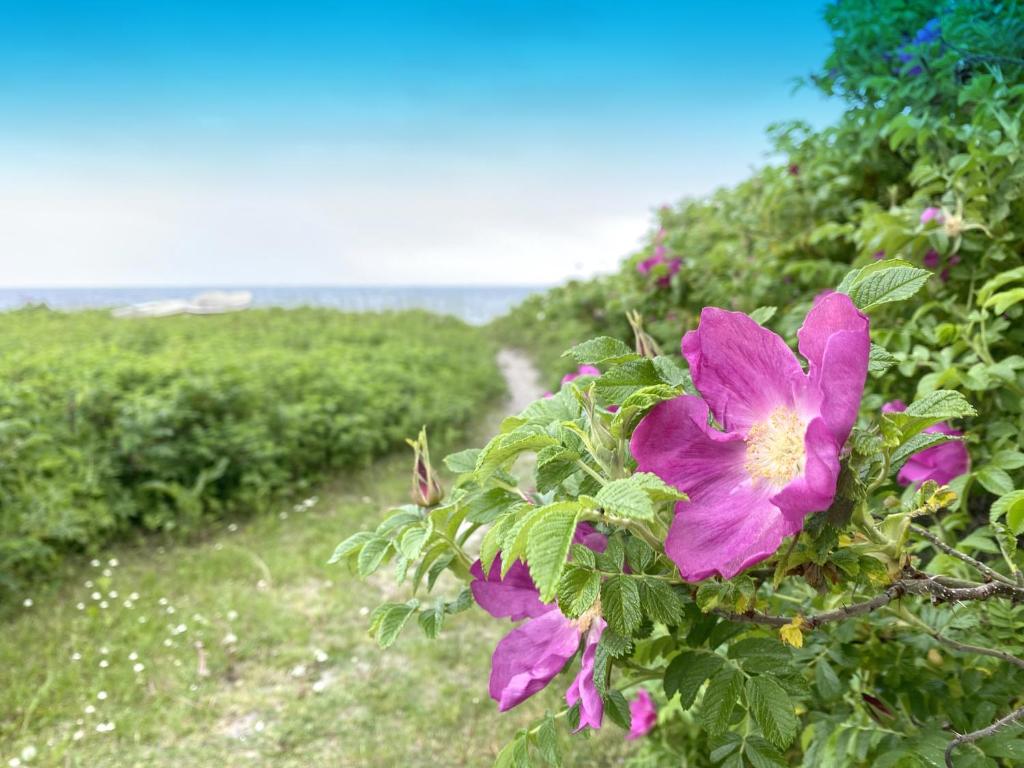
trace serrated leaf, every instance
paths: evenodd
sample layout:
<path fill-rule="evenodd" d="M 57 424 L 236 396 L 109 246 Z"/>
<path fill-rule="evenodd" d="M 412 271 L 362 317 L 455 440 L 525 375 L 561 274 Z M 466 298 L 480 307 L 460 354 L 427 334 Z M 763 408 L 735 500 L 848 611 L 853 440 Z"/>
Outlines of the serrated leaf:
<path fill-rule="evenodd" d="M 558 502 L 539 509 L 536 521 L 529 529 L 526 547 L 526 558 L 531 576 L 540 593 L 541 601 L 547 603 L 554 599 L 558 583 L 564 568 L 581 509 L 576 502 Z"/>
<path fill-rule="evenodd" d="M 327 564 L 333 564 L 358 552 L 366 543 L 375 537 L 373 533 L 366 531 L 361 531 L 350 536 L 337 546 Z"/>
<path fill-rule="evenodd" d="M 602 402 L 619 404 L 631 395 L 641 389 L 657 385 L 662 385 L 662 380 L 651 359 L 643 358 L 615 366 L 603 374 L 601 378 L 596 381 L 594 387 Z"/>
<path fill-rule="evenodd" d="M 537 749 L 542 759 L 550 766 L 560 768 L 562 764 L 561 754 L 558 742 L 554 718 L 548 715 L 537 731 L 536 738 Z"/>
<path fill-rule="evenodd" d="M 1005 516 L 1007 528 L 1016 536 L 1024 534 L 1024 490 L 1015 490 L 998 498 L 992 505 L 990 513 L 990 519 L 993 523 L 1001 517 Z"/>
<path fill-rule="evenodd" d="M 629 705 L 625 698 L 621 692 L 613 689 L 608 692 L 604 699 L 605 707 L 605 712 L 614 723 L 625 730 L 629 730 L 631 726 L 631 713 Z"/>
<path fill-rule="evenodd" d="M 774 678 L 768 675 L 760 675 L 747 680 L 746 686 L 747 702 L 766 739 L 780 749 L 785 749 L 797 735 L 798 722 L 794 710 L 793 704 L 785 690 Z"/>
<path fill-rule="evenodd" d="M 467 497 L 464 503 L 469 508 L 465 519 L 471 523 L 488 524 L 492 522 L 502 513 L 506 511 L 511 507 L 522 502 L 522 497 L 503 488 L 492 488 L 480 493 L 474 494 Z"/>
<path fill-rule="evenodd" d="M 911 297 L 925 285 L 931 274 L 928 270 L 917 268 L 902 260 L 894 259 L 875 263 L 848 275 L 840 285 L 839 291 L 847 293 L 856 305 L 863 310 L 868 310 L 886 303 L 905 300 Z"/>
<path fill-rule="evenodd" d="M 896 358 L 883 347 L 872 342 L 870 348 L 868 368 L 869 373 L 874 376 L 880 376 L 886 372 L 890 367 L 896 363 Z"/>
<path fill-rule="evenodd" d="M 443 606 L 439 605 L 427 610 L 423 611 L 419 613 L 418 621 L 425 635 L 431 639 L 436 639 L 439 635 L 444 622 L 444 618 L 446 613 Z"/>
<path fill-rule="evenodd" d="M 619 339 L 606 336 L 602 336 L 582 343 L 575 346 L 563 353 L 562 357 L 570 357 L 580 364 L 589 364 L 598 365 L 602 364 L 613 365 L 640 358 L 634 350 Z"/>
<path fill-rule="evenodd" d="M 815 683 L 819 693 L 825 701 L 830 701 L 838 698 L 842 692 L 842 686 L 836 673 L 826 658 L 822 657 L 815 663 Z"/>
<path fill-rule="evenodd" d="M 673 626 L 681 623 L 683 612 L 683 604 L 681 599 L 674 589 L 667 583 L 659 579 L 649 578 L 643 578 L 638 580 L 641 605 L 644 612 L 652 622 L 659 622 L 668 626 Z"/>
<path fill-rule="evenodd" d="M 416 611 L 419 605 L 418 600 L 413 599 L 404 604 L 388 604 L 382 607 L 386 609 L 376 623 L 376 639 L 381 648 L 387 648 L 393 644 L 409 619 Z"/>
<path fill-rule="evenodd" d="M 543 427 L 535 425 L 525 425 L 506 433 L 500 434 L 493 438 L 480 452 L 475 470 L 481 481 L 486 479 L 509 464 L 522 453 L 536 451 L 558 442 Z"/>
<path fill-rule="evenodd" d="M 408 529 L 403 534 L 398 547 L 399 552 L 406 558 L 411 561 L 416 560 L 422 552 L 433 531 L 433 524 L 431 519 L 427 518 L 423 525 Z"/>
<path fill-rule="evenodd" d="M 608 483 L 601 488 L 596 497 L 597 501 L 607 514 L 619 518 L 641 520 L 649 520 L 653 519 L 655 512 L 654 506 L 647 492 L 631 478 L 615 480 Z"/>
<path fill-rule="evenodd" d="M 475 448 L 465 450 L 450 454 L 443 459 L 444 463 L 449 470 L 456 474 L 464 474 L 473 472 L 475 470 L 481 449 Z"/>
<path fill-rule="evenodd" d="M 487 531 L 481 541 L 480 552 L 480 560 L 485 573 L 489 573 L 494 560 L 500 551 L 506 535 L 516 521 L 517 517 L 516 513 L 509 513 L 497 519 Z"/>
<path fill-rule="evenodd" d="M 746 672 L 751 673 L 778 672 L 792 664 L 792 653 L 787 646 L 775 638 L 755 637 L 749 637 L 739 640 L 731 645 L 728 653 L 729 657 L 737 660 Z"/>
<path fill-rule="evenodd" d="M 754 768 L 788 768 L 789 764 L 785 758 L 772 744 L 761 738 L 754 736 L 747 739 L 744 744 L 744 754 Z"/>
<path fill-rule="evenodd" d="M 624 575 L 610 577 L 602 586 L 601 592 L 602 610 L 604 617 L 613 631 L 624 636 L 630 636 L 639 626 L 642 620 L 640 604 L 639 591 L 634 579 Z"/>
<path fill-rule="evenodd" d="M 682 652 L 671 661 L 666 670 L 664 684 L 666 696 L 670 698 L 678 692 L 682 709 L 688 709 L 693 706 L 700 689 L 707 680 L 719 672 L 727 661 L 718 654 L 702 650 L 691 650 Z"/>
<path fill-rule="evenodd" d="M 743 687 L 743 676 L 739 670 L 731 666 L 726 666 L 712 677 L 705 692 L 701 709 L 701 721 L 704 728 L 711 736 L 719 735 L 727 729 L 734 709 L 739 700 Z"/>
<path fill-rule="evenodd" d="M 391 542 L 384 538 L 374 536 L 365 542 L 357 557 L 357 572 L 361 577 L 365 577 L 376 571 L 385 557 L 391 549 Z"/>
<path fill-rule="evenodd" d="M 919 432 L 911 437 L 892 452 L 890 468 L 893 472 L 898 471 L 911 456 L 928 448 L 948 442 L 955 441 L 963 441 L 962 437 L 936 432 Z"/>
<path fill-rule="evenodd" d="M 1009 474 L 1003 469 L 990 465 L 978 469 L 975 475 L 980 484 L 987 490 L 996 495 L 1005 495 L 1011 493 L 1014 489 L 1013 481 Z"/>
<path fill-rule="evenodd" d="M 570 618 L 577 618 L 592 605 L 600 593 L 601 583 L 601 576 L 594 571 L 578 567 L 568 566 L 562 575 L 557 589 L 559 606 L 563 614 Z"/>

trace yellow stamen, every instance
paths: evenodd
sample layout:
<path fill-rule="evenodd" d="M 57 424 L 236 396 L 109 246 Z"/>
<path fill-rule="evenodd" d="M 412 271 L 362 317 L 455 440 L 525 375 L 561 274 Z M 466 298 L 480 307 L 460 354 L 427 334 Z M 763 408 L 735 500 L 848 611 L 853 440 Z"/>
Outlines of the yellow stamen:
<path fill-rule="evenodd" d="M 795 412 L 785 407 L 778 407 L 766 419 L 753 425 L 746 438 L 747 447 L 745 468 L 752 478 L 765 480 L 776 486 L 783 486 L 804 471 L 806 459 L 804 439 L 805 425 Z"/>
<path fill-rule="evenodd" d="M 601 606 L 600 597 L 597 597 L 591 606 L 573 622 L 582 634 L 586 633 L 594 619 L 601 616 Z"/>

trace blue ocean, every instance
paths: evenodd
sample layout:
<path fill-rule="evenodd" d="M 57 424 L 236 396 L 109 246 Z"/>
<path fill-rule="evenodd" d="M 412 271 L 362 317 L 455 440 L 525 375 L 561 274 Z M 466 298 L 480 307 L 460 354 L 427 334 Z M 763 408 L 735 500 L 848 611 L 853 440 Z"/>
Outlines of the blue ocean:
<path fill-rule="evenodd" d="M 437 313 L 454 315 L 472 324 L 483 324 L 502 314 L 532 294 L 543 291 L 547 286 L 380 286 L 370 287 L 338 286 L 230 286 L 39 288 L 0 288 L 0 311 L 36 304 L 44 304 L 55 310 L 73 310 L 91 308 L 116 308 L 138 303 L 171 299 L 188 299 L 207 291 L 249 291 L 252 295 L 252 306 L 298 307 L 303 306 L 319 306 L 354 312 L 411 309 L 426 309 Z"/>

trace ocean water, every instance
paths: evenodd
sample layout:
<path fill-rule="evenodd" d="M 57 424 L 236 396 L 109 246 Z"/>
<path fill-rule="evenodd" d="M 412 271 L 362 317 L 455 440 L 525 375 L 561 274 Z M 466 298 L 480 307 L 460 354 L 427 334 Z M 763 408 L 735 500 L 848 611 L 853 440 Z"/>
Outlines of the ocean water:
<path fill-rule="evenodd" d="M 375 311 L 419 308 L 443 314 L 452 314 L 472 324 L 483 324 L 504 313 L 530 295 L 544 290 L 547 286 L 383 286 L 375 287 L 315 286 L 240 286 L 179 287 L 0 288 L 0 310 L 9 310 L 32 304 L 45 304 L 55 310 L 71 310 L 91 308 L 114 308 L 142 302 L 170 299 L 189 299 L 201 293 L 214 290 L 231 291 L 246 290 L 253 294 L 252 306 L 268 306 L 287 307 L 310 306 L 328 307 L 346 311 Z"/>

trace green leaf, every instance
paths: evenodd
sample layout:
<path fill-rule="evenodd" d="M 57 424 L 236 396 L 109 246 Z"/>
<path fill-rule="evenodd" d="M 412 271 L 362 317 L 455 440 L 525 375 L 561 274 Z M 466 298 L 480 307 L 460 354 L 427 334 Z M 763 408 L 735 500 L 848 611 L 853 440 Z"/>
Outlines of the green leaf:
<path fill-rule="evenodd" d="M 464 474 L 474 472 L 482 449 L 472 448 L 447 455 L 443 460 L 447 468 L 452 472 L 456 474 Z"/>
<path fill-rule="evenodd" d="M 578 364 L 609 365 L 614 365 L 638 359 L 639 355 L 631 348 L 619 339 L 605 336 L 589 340 L 573 347 L 564 353 L 563 357 L 572 357 Z"/>
<path fill-rule="evenodd" d="M 912 266 L 901 260 L 888 260 L 862 268 L 846 292 L 858 307 L 863 310 L 869 310 L 886 303 L 909 299 L 923 287 L 931 276 L 931 272 Z"/>
<path fill-rule="evenodd" d="M 729 657 L 737 660 L 745 671 L 750 673 L 779 672 L 792 664 L 792 651 L 778 639 L 765 637 L 747 637 L 732 644 L 729 649 Z"/>
<path fill-rule="evenodd" d="M 763 306 L 757 308 L 750 313 L 749 317 L 762 326 L 772 318 L 777 313 L 777 306 Z"/>
<path fill-rule="evenodd" d="M 437 605 L 430 609 L 420 612 L 418 621 L 425 635 L 431 639 L 435 639 L 439 636 L 444 620 L 446 614 L 443 605 Z"/>
<path fill-rule="evenodd" d="M 403 604 L 393 603 L 380 606 L 374 613 L 374 617 L 371 621 L 371 627 L 374 631 L 377 641 L 381 648 L 388 648 L 393 644 L 409 619 L 416 612 L 420 601 L 413 599 Z"/>
<path fill-rule="evenodd" d="M 496 436 L 482 449 L 477 461 L 476 471 L 481 480 L 485 480 L 510 463 L 523 452 L 537 451 L 547 446 L 556 444 L 557 440 L 542 427 L 535 425 L 527 425 Z"/>
<path fill-rule="evenodd" d="M 625 543 L 625 554 L 626 562 L 634 572 L 640 573 L 646 570 L 654 560 L 654 550 L 643 539 L 637 536 L 630 536 Z"/>
<path fill-rule="evenodd" d="M 825 701 L 831 701 L 837 699 L 842 692 L 842 686 L 836 673 L 825 657 L 818 659 L 815 665 L 815 683 L 819 693 Z"/>
<path fill-rule="evenodd" d="M 774 678 L 768 675 L 760 675 L 749 679 L 746 684 L 747 700 L 751 710 L 766 739 L 780 749 L 785 749 L 795 737 L 798 729 L 798 720 L 794 712 L 793 704 L 785 690 Z"/>
<path fill-rule="evenodd" d="M 720 735 L 728 728 L 733 711 L 738 702 L 743 689 L 743 677 L 741 672 L 733 666 L 726 666 L 712 677 L 705 692 L 701 713 L 701 723 L 710 736 Z"/>
<path fill-rule="evenodd" d="M 557 732 L 553 716 L 548 715 L 537 731 L 536 738 L 537 749 L 542 759 L 550 766 L 557 768 L 562 767 L 562 759 L 557 737 Z"/>
<path fill-rule="evenodd" d="M 882 346 L 872 343 L 871 342 L 870 349 L 868 369 L 870 374 L 877 377 L 885 373 L 890 367 L 896 363 L 896 358 Z"/>
<path fill-rule="evenodd" d="M 601 376 L 595 383 L 595 389 L 602 402 L 609 403 L 621 403 L 634 393 L 643 388 L 663 384 L 661 377 L 650 359 L 643 358 L 615 366 Z"/>
<path fill-rule="evenodd" d="M 558 502 L 542 508 L 536 520 L 529 530 L 526 548 L 526 558 L 531 576 L 540 593 L 540 600 L 546 603 L 554 599 L 575 531 L 580 509 L 576 502 Z"/>
<path fill-rule="evenodd" d="M 630 434 L 641 419 L 650 409 L 659 403 L 679 396 L 683 392 L 680 387 L 660 384 L 655 386 L 645 387 L 635 391 L 623 400 L 612 421 L 611 432 L 614 437 L 622 437 Z"/>
<path fill-rule="evenodd" d="M 754 768 L 786 768 L 790 765 L 783 755 L 764 739 L 754 736 L 747 739 L 744 743 L 744 754 Z"/>
<path fill-rule="evenodd" d="M 678 692 L 680 697 L 680 705 L 684 710 L 692 707 L 703 684 L 723 667 L 727 660 L 715 653 L 702 650 L 688 650 L 681 653 L 674 658 L 667 667 L 664 679 L 664 690 L 669 699 Z"/>
<path fill-rule="evenodd" d="M 372 532 L 362 531 L 352 535 L 340 543 L 336 548 L 330 559 L 328 560 L 328 564 L 334 564 L 360 551 L 365 544 L 376 536 Z"/>
<path fill-rule="evenodd" d="M 681 598 L 669 584 L 659 579 L 651 578 L 644 578 L 639 580 L 639 590 L 641 605 L 644 612 L 653 622 L 673 626 L 681 623 L 683 612 L 683 604 Z"/>
<path fill-rule="evenodd" d="M 629 730 L 631 726 L 631 713 L 629 705 L 625 698 L 621 692 L 613 689 L 608 692 L 604 699 L 606 713 L 614 723 L 625 730 Z"/>
<path fill-rule="evenodd" d="M 602 586 L 601 592 L 602 610 L 605 618 L 610 628 L 616 633 L 626 636 L 631 635 L 641 623 L 642 617 L 638 587 L 634 579 L 624 575 L 610 577 Z"/>
<path fill-rule="evenodd" d="M 591 570 L 570 565 L 563 573 L 557 589 L 559 606 L 563 614 L 570 618 L 577 618 L 592 605 L 600 593 L 601 583 L 601 578 L 599 574 Z"/>
<path fill-rule="evenodd" d="M 491 523 L 502 513 L 506 511 L 511 507 L 522 502 L 522 497 L 503 488 L 492 488 L 481 493 L 470 496 L 465 502 L 468 507 L 468 512 L 465 519 L 471 523 L 487 524 Z"/>
<path fill-rule="evenodd" d="M 995 314 L 999 315 L 1003 313 L 1012 306 L 1024 300 L 1024 288 L 1019 287 L 1010 290 L 998 293 L 990 297 L 983 305 L 986 308 L 991 308 Z"/>
<path fill-rule="evenodd" d="M 1024 534 L 1024 490 L 1015 490 L 998 498 L 992 505 L 990 515 L 990 520 L 994 521 L 1005 515 L 1007 526 L 1014 535 L 1018 536 Z"/>
<path fill-rule="evenodd" d="M 945 420 L 976 415 L 976 411 L 961 393 L 950 390 L 936 390 L 913 402 L 905 411 L 883 414 L 883 423 L 891 424 L 898 429 L 903 442 L 924 429 Z"/>
<path fill-rule="evenodd" d="M 955 441 L 962 441 L 963 437 L 936 432 L 921 432 L 911 437 L 892 452 L 890 469 L 894 472 L 900 469 L 907 460 L 913 455 L 928 448 L 948 442 Z"/>
<path fill-rule="evenodd" d="M 374 536 L 365 543 L 359 553 L 357 561 L 357 572 L 361 577 L 365 577 L 375 572 L 391 548 L 391 543 L 388 539 Z"/>
<path fill-rule="evenodd" d="M 480 557 L 484 572 L 489 573 L 494 560 L 499 552 L 506 536 L 518 518 L 517 513 L 509 513 L 499 518 L 486 532 L 481 542 Z"/>
<path fill-rule="evenodd" d="M 603 486 L 596 496 L 597 501 L 607 514 L 616 517 L 628 519 L 645 520 L 653 519 L 655 512 L 654 506 L 648 494 L 631 478 L 614 480 Z"/>
<path fill-rule="evenodd" d="M 1011 493 L 1014 489 L 1013 481 L 1009 474 L 1004 470 L 994 466 L 989 465 L 982 468 L 975 473 L 976 478 L 985 489 L 996 495 L 1005 495 Z"/>
<path fill-rule="evenodd" d="M 386 518 L 377 526 L 376 531 L 377 535 L 383 535 L 395 529 L 400 528 L 415 523 L 423 522 L 424 517 L 422 511 L 418 506 L 410 504 L 399 508 Z"/>
<path fill-rule="evenodd" d="M 431 536 L 433 529 L 432 519 L 427 518 L 423 525 L 411 528 L 405 531 L 401 538 L 398 548 L 399 552 L 406 558 L 411 561 L 416 560 L 422 552 L 424 546 Z"/>

